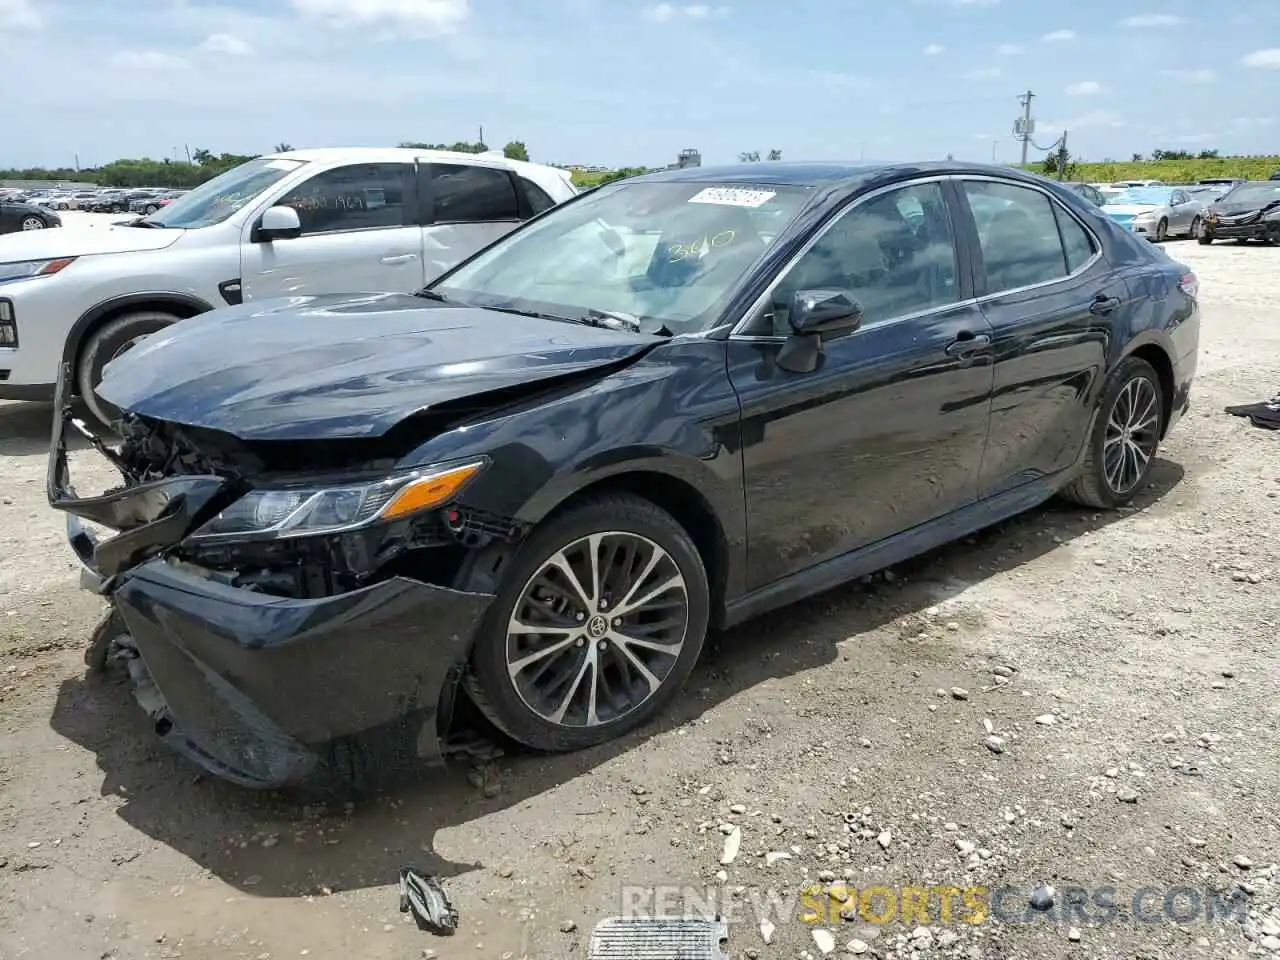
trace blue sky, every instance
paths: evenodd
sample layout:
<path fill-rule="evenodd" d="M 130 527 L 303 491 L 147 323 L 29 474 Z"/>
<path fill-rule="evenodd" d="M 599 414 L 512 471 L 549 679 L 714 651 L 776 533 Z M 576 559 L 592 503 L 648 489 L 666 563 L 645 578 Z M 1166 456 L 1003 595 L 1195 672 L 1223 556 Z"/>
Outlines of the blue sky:
<path fill-rule="evenodd" d="M 646 0 L 0 0 L 0 91 L 5 104 L 0 166 L 95 164 L 122 156 L 172 156 L 176 146 L 254 154 L 283 140 L 299 147 L 474 139 L 481 124 L 491 146 L 522 138 L 536 161 L 612 165 L 669 163 L 683 146 L 701 148 L 706 164 L 735 160 L 739 151 L 781 149 L 787 159 L 928 158 L 1015 159 L 1018 147 L 1010 136 L 1020 91 L 1033 89 L 1038 143 L 1049 144 L 1065 127 L 1074 152 L 1095 160 L 1161 148 L 1219 148 L 1225 152 L 1280 153 L 1280 1 L 1224 0 L 1215 6 L 1183 0 L 1052 3 L 1047 0 L 790 0 L 663 3 Z"/>

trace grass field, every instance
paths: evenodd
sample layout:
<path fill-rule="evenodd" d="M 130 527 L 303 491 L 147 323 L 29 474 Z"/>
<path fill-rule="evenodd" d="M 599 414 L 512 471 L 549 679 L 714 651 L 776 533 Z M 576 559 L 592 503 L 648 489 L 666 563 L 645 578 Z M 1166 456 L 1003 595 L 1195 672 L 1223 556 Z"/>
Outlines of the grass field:
<path fill-rule="evenodd" d="M 1124 180 L 1155 179 L 1170 183 L 1191 183 L 1202 179 L 1236 177 L 1253 180 L 1266 180 L 1273 172 L 1280 171 L 1280 155 L 1277 156 L 1100 163 L 1077 162 L 1074 166 L 1074 179 L 1090 182 L 1112 182 Z M 574 182 L 581 187 L 588 188 L 596 185 L 612 175 L 605 172 L 580 173 L 573 173 Z M 1029 168 L 1038 173 L 1040 168 L 1036 165 Z M 638 168 L 633 168 L 635 173 L 643 172 Z"/>

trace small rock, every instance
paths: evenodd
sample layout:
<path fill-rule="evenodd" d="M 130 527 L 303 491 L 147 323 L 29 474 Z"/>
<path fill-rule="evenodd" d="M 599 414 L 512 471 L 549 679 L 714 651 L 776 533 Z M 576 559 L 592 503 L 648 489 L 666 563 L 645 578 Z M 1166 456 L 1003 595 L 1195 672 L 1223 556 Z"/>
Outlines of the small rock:
<path fill-rule="evenodd" d="M 998 665 L 993 668 L 992 673 L 996 676 L 1006 678 L 1011 678 L 1016 672 L 1015 668 L 1007 665 Z"/>
<path fill-rule="evenodd" d="M 722 865 L 728 865 L 733 863 L 737 856 L 741 847 L 742 835 L 741 829 L 735 826 L 733 830 L 726 836 L 722 856 L 720 860 Z"/>
<path fill-rule="evenodd" d="M 778 862 L 792 859 L 792 854 L 785 851 L 774 851 L 767 852 L 765 856 L 766 866 L 772 866 Z"/>
<path fill-rule="evenodd" d="M 741 815 L 747 813 L 747 808 L 745 804 L 738 803 L 730 806 L 729 811 L 736 815 Z"/>
<path fill-rule="evenodd" d="M 1106 777 L 1112 779 L 1118 778 L 1120 773 L 1119 769 L 1115 767 L 1111 767 L 1106 769 L 1105 774 Z"/>
<path fill-rule="evenodd" d="M 822 929 L 816 929 L 812 931 L 813 939 L 820 952 L 825 955 L 833 952 L 835 948 L 835 938 L 829 931 Z"/>
<path fill-rule="evenodd" d="M 956 849 L 961 853 L 959 854 L 966 856 L 974 852 L 976 848 L 976 844 L 967 840 L 959 839 L 955 841 Z"/>
<path fill-rule="evenodd" d="M 1245 870 L 1251 869 L 1253 866 L 1253 861 L 1247 856 L 1242 854 L 1238 854 L 1232 858 L 1232 863 L 1239 868 Z"/>
<path fill-rule="evenodd" d="M 762 940 L 767 944 L 771 943 L 776 927 L 771 921 L 766 918 L 760 922 L 759 928 Z"/>
<path fill-rule="evenodd" d="M 859 739 L 859 745 L 864 748 L 871 748 L 872 744 L 870 740 L 864 737 Z"/>
<path fill-rule="evenodd" d="M 1035 909 L 1043 911 L 1051 909 L 1054 905 L 1056 892 L 1053 886 L 1049 885 L 1041 885 L 1033 889 L 1030 898 L 1030 905 Z"/>
<path fill-rule="evenodd" d="M 1130 804 L 1136 804 L 1139 798 L 1138 793 L 1132 789 L 1126 787 L 1118 790 L 1116 795 L 1118 800 L 1123 803 Z"/>
<path fill-rule="evenodd" d="M 514 869 L 509 866 L 504 866 L 499 869 L 498 874 L 501 878 L 508 879 L 514 875 Z"/>
<path fill-rule="evenodd" d="M 991 735 L 985 738 L 984 743 L 988 750 L 996 754 L 1002 754 L 1004 751 L 1004 740 L 1001 736 Z"/>
<path fill-rule="evenodd" d="M 574 932 L 577 928 L 576 922 L 572 920 L 563 920 L 559 927 L 560 932 L 567 934 Z"/>
<path fill-rule="evenodd" d="M 1265 936 L 1259 942 L 1261 947 L 1269 951 L 1276 952 L 1280 952 L 1280 937 L 1272 936 Z"/>
<path fill-rule="evenodd" d="M 939 948 L 945 950 L 953 946 L 959 939 L 958 934 L 951 930 L 943 930 L 937 936 L 936 943 Z"/>
<path fill-rule="evenodd" d="M 890 830 L 886 829 L 877 836 L 877 843 L 884 849 L 888 849 L 892 841 L 892 835 Z"/>
<path fill-rule="evenodd" d="M 1067 937 L 1069 941 L 1076 942 L 1080 941 L 1082 935 L 1080 930 L 1075 927 L 1070 927 L 1067 932 Z"/>
<path fill-rule="evenodd" d="M 949 692 L 953 698 L 957 700 L 967 700 L 969 697 L 969 692 L 967 689 L 960 687 L 952 687 Z"/>
<path fill-rule="evenodd" d="M 421 954 L 422 960 L 436 960 L 438 953 L 434 948 L 423 948 Z"/>
<path fill-rule="evenodd" d="M 855 937 L 846 944 L 846 952 L 852 955 L 861 955 L 866 953 L 870 949 L 868 944 L 864 941 Z"/>
<path fill-rule="evenodd" d="M 1048 726 L 1056 724 L 1057 719 L 1056 715 L 1052 714 L 1043 714 L 1035 718 L 1035 723 Z"/>
<path fill-rule="evenodd" d="M 265 838 L 262 842 L 262 847 L 267 848 L 275 847 L 279 842 L 279 838 L 273 835 Z"/>

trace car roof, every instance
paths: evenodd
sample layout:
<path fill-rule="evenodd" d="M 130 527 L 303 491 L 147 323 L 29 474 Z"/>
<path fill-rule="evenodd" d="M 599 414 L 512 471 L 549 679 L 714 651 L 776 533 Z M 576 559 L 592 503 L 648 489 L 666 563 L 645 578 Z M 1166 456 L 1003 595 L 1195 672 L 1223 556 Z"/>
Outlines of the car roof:
<path fill-rule="evenodd" d="M 366 163 L 411 161 L 416 158 L 444 162 L 464 162 L 499 165 L 518 170 L 522 168 L 557 169 L 547 165 L 515 160 L 506 157 L 498 150 L 481 153 L 470 153 L 402 147 L 338 147 L 334 148 L 314 148 L 293 150 L 271 154 L 267 157 L 313 162 L 362 162 Z"/>
<path fill-rule="evenodd" d="M 715 166 L 668 169 L 631 178 L 627 181 L 735 184 L 771 184 L 816 187 L 842 187 L 853 190 L 875 183 L 913 176 L 973 174 L 991 176 L 1034 184 L 1044 183 L 1047 178 L 999 165 L 947 160 L 917 162 L 895 161 L 822 162 L 793 162 L 771 161 Z"/>

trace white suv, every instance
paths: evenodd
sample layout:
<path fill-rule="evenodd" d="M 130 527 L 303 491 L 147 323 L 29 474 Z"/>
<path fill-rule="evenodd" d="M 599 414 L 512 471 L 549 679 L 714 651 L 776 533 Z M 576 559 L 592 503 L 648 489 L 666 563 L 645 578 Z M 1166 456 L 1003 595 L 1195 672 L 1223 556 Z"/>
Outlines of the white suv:
<path fill-rule="evenodd" d="M 498 155 L 391 149 L 304 149 L 255 159 L 217 176 L 145 218 L 108 225 L 0 235 L 0 399 L 50 400 L 61 363 L 72 363 L 78 392 L 98 419 L 109 422 L 113 411 L 94 394 L 104 366 L 143 337 L 181 319 L 222 306 L 274 297 L 333 293 L 414 292 L 447 269 L 540 212 L 577 195 L 568 173 L 558 168 L 510 160 Z"/>

